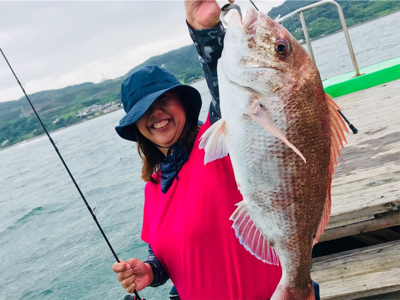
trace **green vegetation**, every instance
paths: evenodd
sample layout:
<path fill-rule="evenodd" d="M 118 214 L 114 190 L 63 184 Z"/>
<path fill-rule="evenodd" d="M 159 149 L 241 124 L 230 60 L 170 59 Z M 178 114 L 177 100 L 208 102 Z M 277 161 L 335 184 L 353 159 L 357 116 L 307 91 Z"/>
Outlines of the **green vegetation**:
<path fill-rule="evenodd" d="M 344 13 L 347 25 L 351 26 L 384 16 L 392 12 L 400 9 L 400 1 L 382 0 L 347 0 L 343 1 L 338 0 L 339 5 L 341 6 Z M 341 26 L 337 10 L 335 6 L 326 4 L 304 12 L 304 15 L 309 33 L 310 38 L 314 38 L 329 34 L 341 30 Z M 281 6 L 272 9 L 268 14 L 271 18 L 275 19 L 278 15 L 283 16 L 301 7 L 317 2 L 316 0 L 302 0 L 298 1 L 294 0 L 289 0 L 284 2 Z M 299 17 L 294 17 L 286 21 L 282 24 L 298 39 L 305 39 L 301 28 L 302 28 Z"/>
<path fill-rule="evenodd" d="M 181 82 L 187 84 L 202 78 L 203 73 L 194 45 L 191 45 L 151 58 L 129 71 L 125 76 L 112 80 L 108 80 L 97 84 L 91 83 L 85 83 L 57 90 L 45 91 L 29 95 L 45 124 L 46 128 L 50 131 L 76 123 L 86 118 L 91 118 L 98 115 L 102 115 L 104 111 L 88 114 L 83 114 L 79 112 L 93 105 L 102 105 L 119 100 L 120 84 L 125 77 L 140 67 L 151 64 L 166 68 L 175 74 Z M 0 147 L 8 146 L 44 133 L 37 119 L 25 98 L 24 97 L 16 101 L 0 102 Z M 347 0 L 345 1 L 338 1 L 344 12 L 348 26 L 350 26 L 370 20 L 400 9 L 400 1 L 376 0 Z M 341 29 L 340 23 L 336 8 L 332 5 L 324 5 L 304 13 L 310 37 L 315 38 L 332 33 Z M 312 0 L 288 0 L 282 5 L 271 10 L 268 15 L 274 19 L 279 15 L 283 16 L 301 7 L 318 1 Z M 304 39 L 299 18 L 293 17 L 282 24 L 298 39 Z"/>
<path fill-rule="evenodd" d="M 72 86 L 57 90 L 45 91 L 33 94 L 29 96 L 36 109 L 40 115 L 42 120 L 48 131 L 50 131 L 76 123 L 82 120 L 82 117 L 78 117 L 78 112 L 88 106 L 95 104 L 104 104 L 119 99 L 119 87 L 122 79 L 117 80 L 109 80 L 98 84 L 88 83 Z M 0 145 L 8 146 L 44 133 L 44 132 L 32 109 L 26 99 L 23 96 L 20 100 L 0 103 Z"/>
<path fill-rule="evenodd" d="M 179 49 L 157 56 L 151 58 L 129 71 L 127 75 L 144 66 L 151 65 L 156 65 L 167 69 L 176 75 L 179 80 L 184 84 L 188 84 L 196 80 L 201 79 L 204 75 L 203 71 L 199 62 L 197 53 L 194 45 L 189 45 Z"/>

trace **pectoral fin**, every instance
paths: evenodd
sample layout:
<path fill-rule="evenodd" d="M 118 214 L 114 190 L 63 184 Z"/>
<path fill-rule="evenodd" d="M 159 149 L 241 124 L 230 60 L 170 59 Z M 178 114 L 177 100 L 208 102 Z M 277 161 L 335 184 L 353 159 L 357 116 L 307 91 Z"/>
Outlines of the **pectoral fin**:
<path fill-rule="evenodd" d="M 220 120 L 216 122 L 209 128 L 204 132 L 200 139 L 199 148 L 205 150 L 204 164 L 210 162 L 228 155 L 228 146 L 226 141 L 225 130 L 226 132 L 225 123 L 221 118 Z"/>
<path fill-rule="evenodd" d="M 265 129 L 265 130 L 281 140 L 297 154 L 301 157 L 305 163 L 307 161 L 302 154 L 294 145 L 289 142 L 285 136 L 269 116 L 266 109 L 260 105 L 259 101 L 253 101 L 251 105 L 248 108 L 246 114 L 253 118 L 257 123 Z"/>

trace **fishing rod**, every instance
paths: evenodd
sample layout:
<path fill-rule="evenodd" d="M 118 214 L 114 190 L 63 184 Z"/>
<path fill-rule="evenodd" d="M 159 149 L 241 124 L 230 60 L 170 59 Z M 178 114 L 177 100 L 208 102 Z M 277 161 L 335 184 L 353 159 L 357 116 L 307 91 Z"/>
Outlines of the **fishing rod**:
<path fill-rule="evenodd" d="M 348 125 L 351 130 L 352 130 L 353 134 L 356 134 L 358 131 L 353 124 L 351 124 L 341 111 L 342 110 L 337 109 L 339 110 L 337 110 L 341 116 L 345 121 Z"/>
<path fill-rule="evenodd" d="M 86 200 L 82 192 L 65 162 L 58 149 L 38 114 L 35 108 L 24 89 L 17 76 L 1 48 L 0 47 L 0 51 L 8 65 L 16 80 L 23 92 L 31 107 L 39 121 L 46 134 L 54 148 L 66 170 L 68 173 L 75 186 L 82 198 L 91 215 L 98 227 L 106 242 L 118 264 L 120 261 L 104 232 L 97 219 L 92 209 Z M 142 300 L 138 294 L 136 290 L 134 292 L 135 296 L 135 300 Z"/>
<path fill-rule="evenodd" d="M 253 6 L 254 6 L 257 11 L 259 11 L 259 10 L 255 4 L 252 0 L 249 0 Z"/>

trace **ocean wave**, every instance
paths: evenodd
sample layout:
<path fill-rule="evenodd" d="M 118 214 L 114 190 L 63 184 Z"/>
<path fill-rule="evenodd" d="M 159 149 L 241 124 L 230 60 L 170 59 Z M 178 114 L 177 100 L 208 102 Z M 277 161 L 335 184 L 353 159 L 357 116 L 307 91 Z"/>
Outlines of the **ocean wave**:
<path fill-rule="evenodd" d="M 17 220 L 14 224 L 7 227 L 7 228 L 0 232 L 0 237 L 2 237 L 7 234 L 18 229 L 26 223 L 28 222 L 37 216 L 41 215 L 47 211 L 43 206 L 39 206 L 32 209 L 26 214 Z M 53 213 L 54 211 L 50 212 Z"/>

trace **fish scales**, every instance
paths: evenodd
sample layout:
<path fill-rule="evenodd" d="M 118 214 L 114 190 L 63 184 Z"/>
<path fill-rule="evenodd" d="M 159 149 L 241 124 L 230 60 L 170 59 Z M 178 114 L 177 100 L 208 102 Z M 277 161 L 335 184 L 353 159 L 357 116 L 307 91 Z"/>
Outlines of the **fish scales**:
<path fill-rule="evenodd" d="M 223 53 L 218 63 L 218 71 L 222 119 L 211 126 L 203 135 L 200 147 L 205 149 L 205 163 L 224 156 L 229 153 L 239 190 L 244 198 L 231 218 L 238 240 L 254 255 L 265 262 L 282 265 L 283 275 L 272 299 L 315 299 L 310 275 L 311 251 L 329 220 L 330 208 L 330 192 L 333 170 L 339 145 L 345 140 L 343 132 L 348 131 L 336 110 L 337 106 L 324 91 L 318 71 L 305 50 L 290 34 L 287 30 L 264 14 L 250 8 L 242 24 L 239 15 L 233 15 L 228 25 Z"/>

